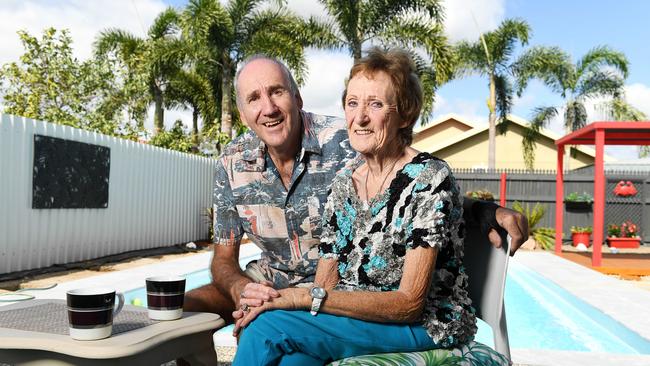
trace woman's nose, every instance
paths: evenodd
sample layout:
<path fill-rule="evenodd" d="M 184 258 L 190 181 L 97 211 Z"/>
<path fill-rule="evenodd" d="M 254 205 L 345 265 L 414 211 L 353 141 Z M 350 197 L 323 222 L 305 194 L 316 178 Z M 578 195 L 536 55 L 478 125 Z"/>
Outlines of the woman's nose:
<path fill-rule="evenodd" d="M 369 121 L 368 110 L 367 104 L 362 103 L 356 108 L 355 119 L 360 125 Z"/>

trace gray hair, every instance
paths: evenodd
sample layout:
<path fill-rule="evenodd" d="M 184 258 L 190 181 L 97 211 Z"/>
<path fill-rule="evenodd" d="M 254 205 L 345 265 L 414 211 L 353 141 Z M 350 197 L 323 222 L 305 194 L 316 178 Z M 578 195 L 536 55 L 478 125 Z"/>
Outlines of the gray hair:
<path fill-rule="evenodd" d="M 235 91 L 236 102 L 239 107 L 240 103 L 240 98 L 238 84 L 239 77 L 243 69 L 250 63 L 256 60 L 267 60 L 279 66 L 287 81 L 289 81 L 289 85 L 291 93 L 295 95 L 299 93 L 299 89 L 297 84 L 290 71 L 286 65 L 278 59 L 274 57 L 263 54 L 255 54 L 249 57 L 248 57 L 242 62 L 240 67 L 237 71 L 235 75 L 234 85 Z"/>

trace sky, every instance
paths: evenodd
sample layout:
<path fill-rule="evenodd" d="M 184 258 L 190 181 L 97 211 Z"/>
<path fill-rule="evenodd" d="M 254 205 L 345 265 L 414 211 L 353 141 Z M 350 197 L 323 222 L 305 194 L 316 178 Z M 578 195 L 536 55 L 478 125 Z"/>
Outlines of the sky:
<path fill-rule="evenodd" d="M 533 30 L 529 45 L 559 46 L 577 60 L 595 46 L 607 45 L 624 53 L 630 62 L 630 72 L 625 88 L 627 101 L 650 117 L 650 29 L 647 25 L 647 16 L 650 12 L 650 1 L 638 0 L 544 0 L 445 0 L 446 15 L 445 28 L 450 41 L 477 40 L 480 33 L 495 29 L 506 18 L 520 18 L 526 20 Z M 70 29 L 75 54 L 81 61 L 92 56 L 92 43 L 100 31 L 110 28 L 122 29 L 143 37 L 155 17 L 168 6 L 181 8 L 188 2 L 184 0 L 0 0 L 0 64 L 17 61 L 23 51 L 16 32 L 22 29 L 39 36 L 43 29 L 51 26 Z M 311 49 L 306 52 L 310 75 L 301 89 L 306 111 L 341 116 L 343 112 L 339 101 L 344 79 L 352 63 L 352 59 L 347 52 L 324 51 Z M 488 92 L 487 80 L 478 76 L 451 81 L 437 92 L 434 118 L 450 113 L 455 113 L 477 124 L 486 123 L 488 113 L 486 103 Z M 533 82 L 515 102 L 512 113 L 527 120 L 536 106 L 560 106 L 563 101 L 538 82 Z M 325 12 L 317 0 L 288 0 L 289 7 L 302 16 L 325 16 Z M 636 158 L 636 147 L 606 147 L 606 153 L 617 158 L 627 160 Z M 189 111 L 166 111 L 165 122 L 169 127 L 179 117 L 187 124 L 192 123 Z M 598 101 L 591 101 L 589 111 L 589 121 L 601 120 L 602 116 L 593 107 Z M 559 134 L 564 134 L 560 117 L 551 122 L 549 129 Z M 152 112 L 147 127 L 152 125 Z"/>

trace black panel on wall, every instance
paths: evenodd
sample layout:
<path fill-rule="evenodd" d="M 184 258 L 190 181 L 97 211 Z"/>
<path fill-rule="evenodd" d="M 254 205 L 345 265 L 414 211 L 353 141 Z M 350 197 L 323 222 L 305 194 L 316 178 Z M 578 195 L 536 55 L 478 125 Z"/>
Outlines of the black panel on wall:
<path fill-rule="evenodd" d="M 61 208 L 108 208 L 108 194 L 110 166 L 110 148 L 106 147 L 46 136 L 40 135 L 34 135 L 33 195 L 32 208 L 38 209 Z"/>

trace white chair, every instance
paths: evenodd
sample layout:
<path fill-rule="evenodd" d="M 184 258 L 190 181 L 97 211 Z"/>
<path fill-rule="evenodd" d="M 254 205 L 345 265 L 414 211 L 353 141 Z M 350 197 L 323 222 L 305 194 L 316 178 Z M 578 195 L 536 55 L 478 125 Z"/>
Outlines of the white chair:
<path fill-rule="evenodd" d="M 510 236 L 504 241 L 508 243 L 500 248 L 494 247 L 478 226 L 468 226 L 466 231 L 464 261 L 465 269 L 469 279 L 469 295 L 476 310 L 476 316 L 486 322 L 492 328 L 495 350 L 511 359 L 506 320 L 504 301 L 504 293 L 511 241 Z"/>

